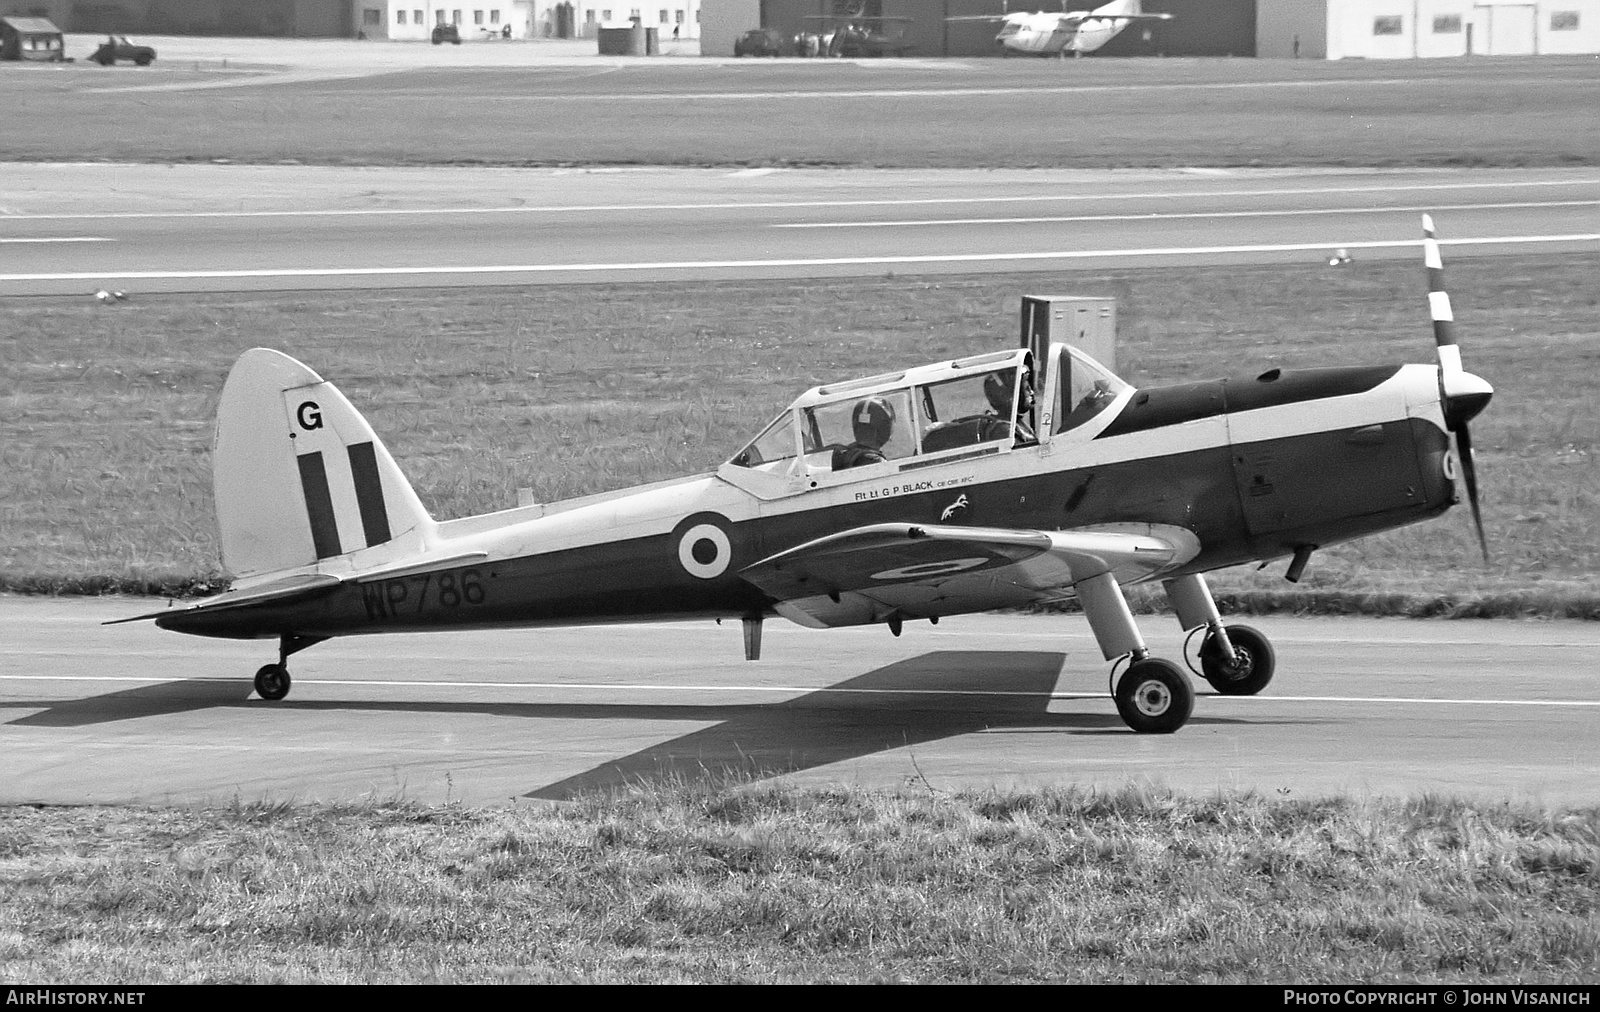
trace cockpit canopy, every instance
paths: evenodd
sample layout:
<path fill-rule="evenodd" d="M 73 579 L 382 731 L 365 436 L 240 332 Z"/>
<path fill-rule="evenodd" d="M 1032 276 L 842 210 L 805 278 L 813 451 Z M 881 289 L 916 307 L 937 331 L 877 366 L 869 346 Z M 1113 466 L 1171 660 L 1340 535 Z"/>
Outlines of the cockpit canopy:
<path fill-rule="evenodd" d="M 1087 355 L 1065 345 L 1052 346 L 1051 382 L 1041 391 L 1030 351 L 1018 348 L 808 389 L 728 463 L 769 473 L 832 472 L 873 464 L 915 458 L 944 459 L 999 452 L 1038 443 L 1041 424 L 1054 436 L 1080 426 L 1116 402 L 1129 386 Z M 1053 395 L 1054 404 L 1037 403 L 1041 397 Z"/>

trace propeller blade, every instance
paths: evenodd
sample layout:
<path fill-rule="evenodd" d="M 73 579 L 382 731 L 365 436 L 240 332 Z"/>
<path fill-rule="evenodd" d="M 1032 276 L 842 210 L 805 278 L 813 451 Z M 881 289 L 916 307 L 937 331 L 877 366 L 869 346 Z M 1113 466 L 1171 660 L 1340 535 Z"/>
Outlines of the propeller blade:
<path fill-rule="evenodd" d="M 1460 462 L 1469 502 L 1482 554 L 1485 562 L 1489 562 L 1489 554 L 1481 515 L 1477 479 L 1469 429 L 1463 422 L 1454 431 L 1456 436 L 1458 457 Z"/>
<path fill-rule="evenodd" d="M 1454 318 L 1449 296 L 1445 288 L 1441 254 L 1431 215 L 1423 214 L 1424 255 L 1428 284 L 1428 296 L 1439 364 L 1439 384 L 1441 408 L 1448 428 L 1455 436 L 1458 456 L 1477 535 L 1485 562 L 1490 561 L 1482 519 L 1478 486 L 1468 422 L 1486 407 L 1493 394 L 1493 388 L 1482 379 L 1464 370 L 1454 332 Z"/>
<path fill-rule="evenodd" d="M 1424 240 L 1424 255 L 1428 284 L 1428 297 L 1440 369 L 1441 394 L 1449 395 L 1453 381 L 1463 373 L 1459 349 L 1456 343 L 1453 327 L 1453 313 L 1448 293 L 1445 288 L 1441 255 L 1431 215 L 1423 214 Z"/>

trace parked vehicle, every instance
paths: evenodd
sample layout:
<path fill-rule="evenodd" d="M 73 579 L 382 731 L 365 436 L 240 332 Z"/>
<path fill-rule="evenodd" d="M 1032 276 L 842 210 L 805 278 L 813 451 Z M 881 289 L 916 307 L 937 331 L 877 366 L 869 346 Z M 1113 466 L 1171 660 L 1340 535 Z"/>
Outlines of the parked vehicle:
<path fill-rule="evenodd" d="M 461 45 L 461 40 L 458 28 L 455 24 L 439 24 L 433 28 L 431 36 L 432 45 L 440 45 L 447 41 L 455 45 Z"/>
<path fill-rule="evenodd" d="M 784 54 L 786 40 L 780 32 L 770 29 L 754 29 L 746 32 L 735 42 L 734 53 L 735 57 L 752 56 L 766 56 L 777 57 Z"/>
<path fill-rule="evenodd" d="M 139 66 L 147 66 L 156 59 L 156 50 L 150 46 L 131 43 L 125 36 L 112 36 L 100 45 L 89 59 L 103 66 L 111 66 L 120 60 L 128 60 Z"/>

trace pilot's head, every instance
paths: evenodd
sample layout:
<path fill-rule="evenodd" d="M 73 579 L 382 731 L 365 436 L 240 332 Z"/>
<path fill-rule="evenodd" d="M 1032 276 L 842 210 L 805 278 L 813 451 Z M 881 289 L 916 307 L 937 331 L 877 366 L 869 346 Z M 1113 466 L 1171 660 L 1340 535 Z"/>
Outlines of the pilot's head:
<path fill-rule="evenodd" d="M 983 384 L 985 397 L 996 413 L 1003 418 L 1009 418 L 1012 409 L 1014 370 L 1008 370 L 992 373 L 985 377 Z"/>
<path fill-rule="evenodd" d="M 852 411 L 852 419 L 854 439 L 858 443 L 876 448 L 883 446 L 889 439 L 893 429 L 894 413 L 892 406 L 882 398 L 870 397 L 857 402 Z"/>
<path fill-rule="evenodd" d="M 1021 384 L 1017 412 L 1019 417 L 1031 411 L 1035 406 L 1034 379 L 1032 369 L 1024 371 Z"/>

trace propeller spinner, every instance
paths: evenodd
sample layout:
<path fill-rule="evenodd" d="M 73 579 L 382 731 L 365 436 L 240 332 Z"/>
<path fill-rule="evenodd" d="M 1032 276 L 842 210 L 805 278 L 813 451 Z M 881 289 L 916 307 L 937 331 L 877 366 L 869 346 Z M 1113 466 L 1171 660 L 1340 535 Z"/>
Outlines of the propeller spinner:
<path fill-rule="evenodd" d="M 1428 283 L 1428 294 L 1439 363 L 1439 382 L 1442 407 L 1448 429 L 1455 436 L 1457 452 L 1483 557 L 1488 562 L 1488 549 L 1481 516 L 1477 479 L 1468 422 L 1486 407 L 1493 395 L 1493 387 L 1480 377 L 1464 371 L 1453 331 L 1453 314 L 1448 294 L 1445 289 L 1440 251 L 1431 215 L 1423 214 L 1424 252 Z"/>

